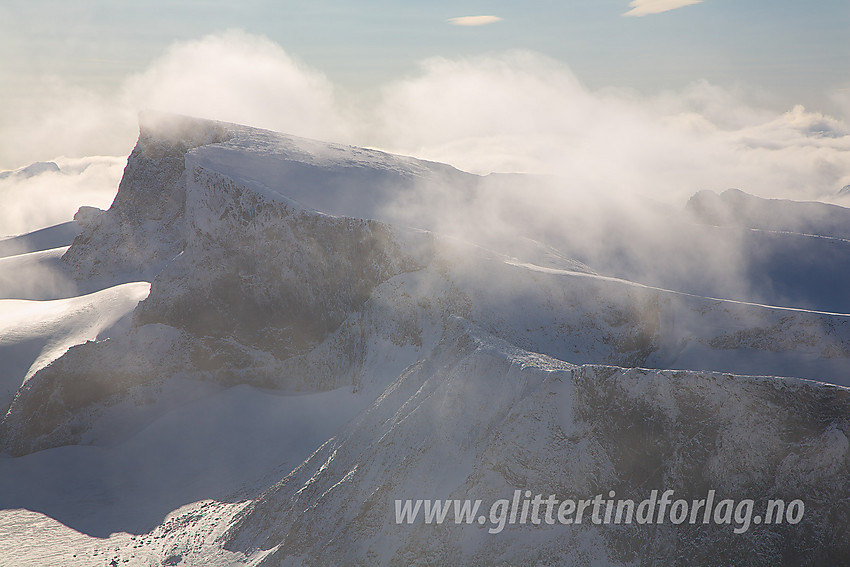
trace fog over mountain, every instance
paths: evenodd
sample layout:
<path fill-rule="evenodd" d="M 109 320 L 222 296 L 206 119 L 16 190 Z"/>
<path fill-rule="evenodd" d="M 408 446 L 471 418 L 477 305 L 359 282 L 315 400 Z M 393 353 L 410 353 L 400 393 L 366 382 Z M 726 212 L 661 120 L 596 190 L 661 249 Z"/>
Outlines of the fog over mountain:
<path fill-rule="evenodd" d="M 766 199 L 735 190 L 696 193 L 677 205 L 621 190 L 584 192 L 579 179 L 554 170 L 544 174 L 475 174 L 442 163 L 218 121 L 147 111 L 111 206 L 87 207 L 55 226 L 0 242 L 0 373 L 5 414 L 0 426 L 0 559 L 14 565 L 586 564 L 819 565 L 848 562 L 850 497 L 850 298 L 844 284 L 850 271 L 846 223 L 850 210 L 833 203 Z M 481 499 L 485 506 L 525 491 L 562 498 L 643 498 L 669 490 L 688 502 L 716 494 L 717 500 L 804 502 L 805 514 L 795 521 L 617 524 L 496 523 L 486 512 L 470 523 L 397 522 L 397 499 Z M 32 170 L 32 181 L 62 174 L 61 166 Z"/>

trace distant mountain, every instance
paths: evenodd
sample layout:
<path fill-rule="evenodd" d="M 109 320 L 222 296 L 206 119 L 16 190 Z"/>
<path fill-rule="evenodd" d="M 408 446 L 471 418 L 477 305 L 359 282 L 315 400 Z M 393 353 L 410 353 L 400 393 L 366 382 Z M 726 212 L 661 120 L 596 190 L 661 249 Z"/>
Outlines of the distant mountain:
<path fill-rule="evenodd" d="M 744 258 L 746 279 L 758 300 L 777 304 L 829 311 L 850 312 L 850 276 L 850 209 L 825 203 L 758 198 L 733 188 L 719 194 L 709 191 L 700 191 L 687 202 L 687 210 L 697 222 L 718 227 L 718 234 L 729 233 L 738 234 L 738 249 Z"/>
<path fill-rule="evenodd" d="M 37 162 L 27 166 L 16 170 L 0 172 L 0 180 L 11 178 L 29 178 L 49 172 L 54 173 L 58 173 L 61 171 L 58 165 L 53 162 Z"/>
<path fill-rule="evenodd" d="M 815 202 L 794 201 L 785 199 L 766 199 L 754 196 L 736 189 L 729 189 L 718 195 L 712 191 L 702 191 L 694 195 L 687 204 L 687 210 L 702 222 L 717 226 L 734 226 L 769 231 L 786 232 L 844 239 L 850 239 L 850 209 L 830 204 Z"/>
<path fill-rule="evenodd" d="M 696 294 L 701 274 L 672 268 L 657 272 L 658 282 L 639 281 L 654 263 L 710 267 L 731 256 L 737 243 L 779 242 L 788 249 L 787 270 L 794 273 L 832 245 L 840 266 L 847 262 L 842 237 L 778 230 L 758 225 L 758 237 L 674 219 L 649 239 L 636 230 L 667 218 L 661 211 L 644 220 L 556 210 L 564 218 L 622 228 L 592 250 L 569 223 L 558 233 L 547 222 L 527 222 L 521 191 L 558 180 L 505 176 L 479 177 L 436 163 L 212 121 L 148 113 L 111 209 L 88 218 L 62 260 L 81 288 L 140 291 L 149 280 L 150 292 L 127 317 L 97 340 L 79 343 L 23 381 L 0 425 L 0 474 L 29 490 L 0 492 L 0 506 L 43 511 L 73 528 L 101 538 L 122 530 L 137 533 L 93 540 L 60 528 L 30 560 L 55 565 L 124 564 L 563 564 L 767 565 L 838 564 L 850 559 L 846 520 L 850 513 L 850 424 L 850 316 L 795 305 L 754 302 L 758 298 L 813 298 L 821 291 L 807 279 L 787 279 L 788 296 L 769 289 L 782 280 L 751 269 L 755 249 L 744 249 L 746 288 L 736 300 Z M 801 522 L 751 526 L 737 534 L 734 523 L 625 525 L 510 525 L 495 535 L 486 516 L 469 524 L 396 524 L 396 499 L 510 499 L 516 490 L 585 500 L 600 494 L 640 499 L 668 489 L 689 503 L 715 490 L 719 499 L 806 501 Z M 781 204 L 783 226 L 805 227 L 819 210 L 836 222 L 843 210 Z M 0 510 L 0 529 L 11 540 L 23 537 L 40 516 Z M 687 206 L 700 220 L 724 221 L 726 200 L 702 195 Z M 504 225 L 481 222 L 481 205 L 511 203 Z M 734 195 L 750 208 L 734 222 L 773 222 L 756 201 Z M 23 324 L 8 319 L 0 337 L 19 333 Z M 102 489 L 87 475 L 105 467 Z M 66 469 L 77 471 L 79 480 L 58 476 Z M 639 252 L 653 237 L 660 248 Z M 145 492 L 163 486 L 156 500 Z"/>

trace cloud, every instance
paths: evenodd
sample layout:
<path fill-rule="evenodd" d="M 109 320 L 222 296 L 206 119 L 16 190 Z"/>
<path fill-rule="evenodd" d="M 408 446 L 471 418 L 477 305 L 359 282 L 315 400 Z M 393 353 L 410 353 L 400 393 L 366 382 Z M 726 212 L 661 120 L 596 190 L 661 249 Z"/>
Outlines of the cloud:
<path fill-rule="evenodd" d="M 109 207 L 116 193 L 126 160 L 118 157 L 92 157 L 79 159 L 59 158 L 56 161 L 61 171 L 47 171 L 31 177 L 11 176 L 0 180 L 0 200 L 4 205 L 0 210 L 0 238 L 29 232 L 71 220 L 81 206 L 86 205 L 105 209 Z"/>
<path fill-rule="evenodd" d="M 669 234 L 687 199 L 704 188 L 719 191 L 733 187 L 761 196 L 834 201 L 839 188 L 850 184 L 850 100 L 842 90 L 833 95 L 844 114 L 831 116 L 798 106 L 779 112 L 744 102 L 759 99 L 741 90 L 727 89 L 701 81 L 682 89 L 647 96 L 624 90 L 588 90 L 565 64 L 534 52 L 516 51 L 466 58 L 434 58 L 423 62 L 412 74 L 376 89 L 375 96 L 353 100 L 343 99 L 323 74 L 295 60 L 269 39 L 232 31 L 174 45 L 143 72 L 130 77 L 110 96 L 56 82 L 56 98 L 42 103 L 19 103 L 0 115 L 0 158 L 19 160 L 7 169 L 58 155 L 128 154 L 137 134 L 137 111 L 148 108 L 236 122 L 319 139 L 350 143 L 446 163 L 474 173 L 529 172 L 554 175 L 557 182 L 535 186 L 514 185 L 515 177 L 503 177 L 504 183 L 458 204 L 455 191 L 432 203 L 387 203 L 411 216 L 411 224 L 436 214 L 435 226 L 476 231 L 499 243 L 521 242 L 530 231 L 546 242 L 599 269 L 603 258 L 618 257 L 613 245 L 626 247 L 640 280 L 651 283 L 663 271 L 667 282 L 700 280 L 735 296 L 742 262 L 736 248 Z M 92 185 L 97 169 L 86 169 L 90 177 L 74 183 L 56 173 L 7 190 L 2 199 L 5 234 L 68 219 L 80 203 L 105 207 L 109 200 L 93 201 L 80 192 Z M 68 208 L 57 208 L 50 218 L 32 216 L 42 202 L 52 202 L 52 191 L 62 193 Z M 100 170 L 114 195 L 122 159 Z M 694 262 L 665 266 L 666 259 L 682 252 L 689 245 Z M 60 163 L 65 176 L 72 174 L 68 163 Z M 27 217 L 26 226 L 13 224 Z"/>
<path fill-rule="evenodd" d="M 44 77 L 38 90 L 49 95 L 14 99 L 7 102 L 6 111 L 0 113 L 0 169 L 14 169 L 38 161 L 52 160 L 61 155 L 83 156 L 128 154 L 138 133 L 136 112 L 133 108 L 119 101 L 115 95 L 108 95 L 73 85 L 54 77 Z"/>
<path fill-rule="evenodd" d="M 468 16 L 451 18 L 447 20 L 451 25 L 462 26 L 480 26 L 487 25 L 501 21 L 503 18 L 491 15 L 482 15 L 480 16 Z"/>
<path fill-rule="evenodd" d="M 349 138 L 345 130 L 347 122 L 341 117 L 332 85 L 322 73 L 296 61 L 277 44 L 265 38 L 238 31 L 228 31 L 194 40 L 175 43 L 143 72 L 129 76 L 111 93 L 97 92 L 50 77 L 43 78 L 41 91 L 50 95 L 10 101 L 0 116 L 0 170 L 17 168 L 39 160 L 48 160 L 59 155 L 85 155 L 128 154 L 138 134 L 137 112 L 147 108 L 229 121 L 311 137 L 343 140 Z"/>
<path fill-rule="evenodd" d="M 331 83 L 319 72 L 297 62 L 269 39 L 233 31 L 175 44 L 143 72 L 128 77 L 112 93 L 99 93 L 52 78 L 43 79 L 48 98 L 14 100 L 0 116 L 0 171 L 14 169 L 38 161 L 57 160 L 63 173 L 45 174 L 27 180 L 0 180 L 0 236 L 20 233 L 70 220 L 81 204 L 108 208 L 115 194 L 125 161 L 138 135 L 138 112 L 147 108 L 251 125 L 314 138 L 345 141 L 351 139 L 347 129 L 351 122 L 343 117 L 338 107 Z M 96 160 L 84 167 L 77 158 L 94 155 L 116 155 L 124 157 Z"/>
<path fill-rule="evenodd" d="M 346 137 L 345 121 L 341 119 L 334 97 L 333 86 L 323 74 L 294 60 L 277 44 L 265 38 L 238 31 L 230 31 L 193 41 L 177 43 L 143 73 L 131 77 L 125 84 L 125 95 L 131 107 L 146 108 L 216 119 L 272 129 L 309 137 L 341 139 Z"/>
<path fill-rule="evenodd" d="M 680 90 L 642 96 L 626 91 L 591 91 L 562 63 L 532 52 L 515 51 L 480 57 L 426 60 L 415 75 L 376 88 L 380 96 L 358 101 L 343 99 L 325 75 L 292 58 L 280 46 L 263 37 L 232 31 L 176 43 L 143 72 L 128 77 L 113 94 L 98 94 L 50 79 L 55 99 L 18 102 L 0 117 L 0 169 L 10 169 L 61 155 L 127 155 L 138 133 L 137 112 L 147 108 L 236 122 L 314 138 L 367 145 L 444 162 L 479 173 L 495 171 L 564 172 L 588 191 L 623 187 L 679 203 L 698 190 L 734 187 L 762 195 L 809 199 L 824 198 L 850 182 L 847 126 L 850 104 L 845 92 L 835 94 L 848 116 L 828 116 L 799 107 L 780 113 L 746 104 L 747 94 L 701 82 Z"/>
<path fill-rule="evenodd" d="M 850 136 L 846 119 L 831 117 L 798 107 L 781 114 L 744 103 L 746 94 L 700 82 L 680 91 L 670 91 L 647 97 L 624 91 L 589 91 L 566 65 L 533 52 L 515 52 L 461 59 L 432 59 L 424 63 L 418 75 L 387 85 L 370 131 L 372 145 L 449 164 L 478 173 L 520 171 L 568 175 L 573 186 L 585 192 L 639 193 L 679 205 L 698 190 L 735 187 L 764 196 L 810 199 L 825 198 L 850 182 Z"/>
<path fill-rule="evenodd" d="M 653 285 L 719 297 L 768 301 L 765 290 L 752 288 L 742 233 L 719 233 L 693 225 L 682 211 L 688 199 L 702 189 L 721 191 L 733 187 L 765 197 L 782 197 L 803 200 L 834 200 L 839 189 L 850 182 L 850 123 L 798 106 L 780 114 L 744 103 L 746 94 L 699 82 L 683 90 L 644 96 L 622 91 L 591 91 L 583 85 L 566 65 L 532 52 L 513 52 L 490 56 L 428 60 L 418 74 L 387 86 L 376 111 L 375 146 L 448 164 L 477 173 L 522 171 L 549 174 L 542 181 L 514 176 L 487 176 L 479 186 L 423 191 L 386 206 L 389 214 L 415 226 L 424 226 L 518 257 L 570 257 L 598 271 Z"/>
<path fill-rule="evenodd" d="M 637 17 L 665 12 L 686 6 L 701 3 L 703 0 L 632 0 L 629 5 L 632 9 L 622 15 L 624 16 Z"/>

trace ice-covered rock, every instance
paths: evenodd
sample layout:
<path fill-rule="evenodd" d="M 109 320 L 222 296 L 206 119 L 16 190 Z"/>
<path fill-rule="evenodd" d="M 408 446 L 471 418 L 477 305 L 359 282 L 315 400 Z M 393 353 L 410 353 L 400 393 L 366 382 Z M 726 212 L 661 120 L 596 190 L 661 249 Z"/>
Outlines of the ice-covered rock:
<path fill-rule="evenodd" d="M 160 114 L 142 114 L 139 141 L 129 157 L 118 192 L 109 210 L 88 222 L 63 259 L 80 279 L 98 278 L 111 283 L 153 277 L 161 266 L 182 251 L 184 238 L 185 170 L 184 155 L 191 148 L 226 139 L 225 129 L 213 123 L 200 123 L 190 119 L 171 117 L 166 120 Z"/>

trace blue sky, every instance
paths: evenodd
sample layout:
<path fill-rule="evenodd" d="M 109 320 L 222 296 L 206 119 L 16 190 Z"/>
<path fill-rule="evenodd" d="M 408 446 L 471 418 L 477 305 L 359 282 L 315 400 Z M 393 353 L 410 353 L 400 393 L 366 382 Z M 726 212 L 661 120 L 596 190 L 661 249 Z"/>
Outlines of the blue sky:
<path fill-rule="evenodd" d="M 633 88 L 645 94 L 680 87 L 701 79 L 721 86 L 741 86 L 762 92 L 775 107 L 789 107 L 796 102 L 829 111 L 829 93 L 850 87 L 850 3 L 845 0 L 820 0 L 815 3 L 785 0 L 710 0 L 640 17 L 628 17 L 629 0 L 415 2 L 397 0 L 286 2 L 267 0 L 130 2 L 110 0 L 71 1 L 5 0 L 0 5 L 0 97 L 11 99 L 33 95 L 41 78 L 53 75 L 87 88 L 107 89 L 117 86 L 127 74 L 142 71 L 172 43 L 235 27 L 266 36 L 304 63 L 325 73 L 338 87 L 364 91 L 410 73 L 419 60 L 434 56 L 456 57 L 518 49 L 530 49 L 567 63 L 588 88 Z M 494 14 L 502 20 L 484 26 L 455 26 L 446 21 L 452 17 Z M 637 0 L 643 2 L 685 3 L 689 0 Z"/>

